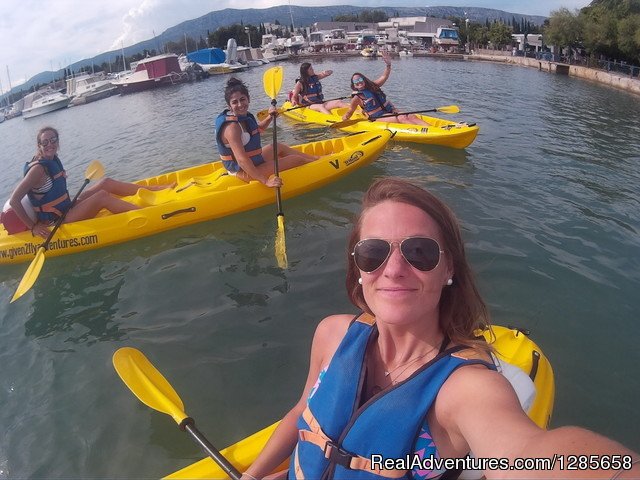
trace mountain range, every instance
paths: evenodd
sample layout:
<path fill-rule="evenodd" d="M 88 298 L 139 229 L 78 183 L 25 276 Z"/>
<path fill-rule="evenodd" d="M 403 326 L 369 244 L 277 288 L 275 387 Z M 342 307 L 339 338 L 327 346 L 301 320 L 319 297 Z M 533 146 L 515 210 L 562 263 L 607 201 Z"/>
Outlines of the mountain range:
<path fill-rule="evenodd" d="M 239 23 L 256 26 L 262 23 L 278 23 L 290 26 L 292 17 L 296 28 L 309 26 L 316 22 L 327 21 L 340 15 L 357 14 L 365 10 L 375 10 L 384 11 L 389 17 L 398 16 L 403 17 L 426 16 L 440 18 L 456 17 L 467 18 L 473 22 L 480 22 L 500 20 L 508 23 L 513 19 L 520 23 L 522 19 L 541 26 L 547 17 L 512 13 L 499 10 L 475 7 L 453 7 L 445 6 L 423 7 L 365 7 L 345 5 L 335 6 L 310 7 L 282 5 L 263 9 L 227 9 L 211 12 L 200 17 L 186 21 L 169 28 L 156 37 L 124 48 L 124 55 L 129 56 L 148 50 L 160 51 L 160 46 L 168 42 L 183 42 L 185 35 L 197 39 L 201 37 L 205 38 L 219 28 Z M 104 62 L 114 62 L 117 57 L 121 57 L 123 50 L 113 50 L 66 66 L 74 71 L 80 70 L 83 66 L 100 65 Z M 62 74 L 62 69 L 56 72 L 46 71 L 36 75 L 20 86 L 14 88 L 12 92 L 31 88 L 33 85 L 49 83 L 53 73 L 59 78 Z"/>

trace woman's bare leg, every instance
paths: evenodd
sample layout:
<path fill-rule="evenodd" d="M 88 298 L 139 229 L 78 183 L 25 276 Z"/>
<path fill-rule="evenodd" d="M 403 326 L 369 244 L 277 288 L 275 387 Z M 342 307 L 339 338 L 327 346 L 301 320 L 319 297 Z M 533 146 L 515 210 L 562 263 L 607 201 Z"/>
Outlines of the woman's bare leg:
<path fill-rule="evenodd" d="M 105 209 L 115 214 L 138 209 L 138 206 L 115 197 L 107 192 L 103 190 L 96 192 L 88 198 L 78 201 L 74 207 L 69 210 L 66 217 L 65 222 L 71 222 L 94 218 L 100 210 Z"/>
<path fill-rule="evenodd" d="M 93 185 L 80 195 L 79 201 L 87 199 L 100 191 L 104 191 L 120 197 L 134 195 L 139 189 L 158 190 L 169 188 L 173 188 L 176 184 L 170 185 L 161 185 L 145 186 L 132 183 L 119 181 L 109 178 L 103 178 Z"/>
<path fill-rule="evenodd" d="M 279 142 L 278 143 L 278 157 L 279 163 L 287 157 L 293 157 L 299 159 L 300 161 L 299 165 L 317 160 L 320 157 L 318 156 L 303 153 L 288 146 Z M 263 158 L 267 161 L 273 162 L 273 154 L 272 143 L 263 147 L 262 152 Z"/>

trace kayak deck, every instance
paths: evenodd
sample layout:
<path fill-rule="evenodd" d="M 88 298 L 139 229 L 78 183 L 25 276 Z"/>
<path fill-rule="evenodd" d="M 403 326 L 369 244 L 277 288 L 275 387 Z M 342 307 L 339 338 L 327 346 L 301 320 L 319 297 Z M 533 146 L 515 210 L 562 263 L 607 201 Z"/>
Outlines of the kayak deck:
<path fill-rule="evenodd" d="M 417 114 L 415 115 L 431 125 L 427 126 L 379 121 L 369 121 L 358 107 L 352 116 L 351 120 L 361 119 L 361 121 L 339 129 L 349 133 L 365 131 L 383 130 L 387 129 L 395 132 L 394 141 L 401 141 L 437 145 L 461 149 L 468 147 L 478 135 L 479 127 L 475 124 L 460 123 L 431 116 Z M 301 122 L 329 126 L 342 120 L 342 116 L 348 111 L 345 107 L 333 109 L 329 115 L 307 108 L 295 108 L 290 102 L 284 102 L 281 111 L 283 115 L 290 119 Z"/>
<path fill-rule="evenodd" d="M 227 173 L 221 162 L 212 162 L 136 181 L 140 185 L 177 185 L 172 189 L 156 190 L 139 189 L 136 194 L 122 199 L 142 208 L 118 214 L 103 210 L 94 218 L 62 225 L 51 242 L 47 257 L 74 253 L 132 240 L 175 228 L 239 213 L 275 202 L 275 191 L 256 181 L 246 183 L 234 176 Z M 330 139 L 293 146 L 299 151 L 319 156 L 317 160 L 279 173 L 284 183 L 281 189 L 282 198 L 287 199 L 321 187 L 373 162 L 383 152 L 392 132 L 368 132 L 363 134 Z M 31 261 L 42 242 L 28 231 L 10 235 L 0 227 L 0 264 Z"/>

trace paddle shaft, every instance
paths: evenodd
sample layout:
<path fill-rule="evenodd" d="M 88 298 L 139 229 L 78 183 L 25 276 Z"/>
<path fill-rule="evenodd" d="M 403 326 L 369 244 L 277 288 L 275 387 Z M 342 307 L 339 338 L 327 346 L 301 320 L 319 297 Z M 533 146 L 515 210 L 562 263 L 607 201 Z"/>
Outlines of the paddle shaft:
<path fill-rule="evenodd" d="M 83 183 L 81 187 L 74 197 L 69 208 L 63 212 L 61 216 L 55 224 L 51 232 L 47 238 L 42 246 L 42 248 L 46 251 L 54 235 L 65 219 L 69 210 L 71 210 L 77 202 L 79 196 L 90 181 L 90 178 L 86 178 Z"/>
<path fill-rule="evenodd" d="M 213 446 L 195 426 L 193 423 L 187 423 L 183 426 L 189 434 L 194 438 L 207 453 L 225 472 L 232 480 L 240 480 L 241 476 L 240 472 Z"/>
<path fill-rule="evenodd" d="M 275 176 L 279 176 L 278 150 L 277 135 L 277 124 L 276 126 L 277 113 L 274 113 L 272 119 L 273 117 L 273 128 L 272 126 L 273 134 L 273 144 L 274 166 L 274 172 Z M 280 187 L 276 187 L 276 193 L 277 207 L 278 211 L 277 216 L 283 216 L 281 201 L 281 194 Z M 275 107 L 277 101 L 274 97 L 270 103 Z"/>
<path fill-rule="evenodd" d="M 335 122 L 330 125 L 330 128 L 342 128 L 353 125 L 360 122 L 364 121 L 368 121 L 372 122 L 382 118 L 395 117 L 401 115 L 406 115 L 432 112 L 455 113 L 459 112 L 459 108 L 454 105 L 450 106 L 444 107 L 439 107 L 417 111 L 403 112 L 387 114 L 377 117 L 373 119 L 368 117 L 364 118 L 350 119 L 338 122 Z"/>
<path fill-rule="evenodd" d="M 402 112 L 390 114 L 386 114 L 378 117 L 375 118 L 377 119 L 370 119 L 368 120 L 374 121 L 380 118 L 391 117 L 401 115 L 418 114 L 423 113 L 436 112 L 440 110 L 437 108 L 433 108 L 431 109 L 417 111 L 403 112 Z"/>

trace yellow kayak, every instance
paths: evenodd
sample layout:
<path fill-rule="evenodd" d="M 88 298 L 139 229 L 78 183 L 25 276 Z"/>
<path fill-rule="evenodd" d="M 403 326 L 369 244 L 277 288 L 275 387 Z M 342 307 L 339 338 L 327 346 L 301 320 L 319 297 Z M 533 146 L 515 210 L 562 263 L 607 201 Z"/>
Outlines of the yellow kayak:
<path fill-rule="evenodd" d="M 522 384 L 522 378 L 513 379 L 509 369 L 515 367 L 519 368 L 518 374 L 527 376 L 534 382 L 533 400 L 528 402 L 527 414 L 541 428 L 548 428 L 554 404 L 555 386 L 552 368 L 549 361 L 537 345 L 519 330 L 494 325 L 493 330 L 495 337 L 493 343 L 490 331 L 482 332 L 488 342 L 492 342 L 499 360 L 508 364 L 504 366 L 503 374 L 511 381 L 519 396 L 527 396 L 527 386 Z M 261 430 L 220 452 L 241 472 L 248 468 L 262 449 L 277 426 L 277 422 Z M 211 458 L 207 457 L 166 477 L 168 479 L 225 479 L 226 475 Z M 286 467 L 286 463 L 280 467 L 278 471 Z"/>
<path fill-rule="evenodd" d="M 357 119 L 361 118 L 365 120 L 340 129 L 346 132 L 377 131 L 388 129 L 396 133 L 393 140 L 443 146 L 461 149 L 468 147 L 475 139 L 480 128 L 474 124 L 459 123 L 425 115 L 416 115 L 432 125 L 428 127 L 380 121 L 368 121 L 359 107 L 350 119 Z M 288 111 L 286 110 L 295 107 L 289 102 L 285 102 L 280 110 L 283 115 L 295 121 L 317 124 L 326 126 L 342 121 L 342 116 L 346 112 L 346 108 L 333 109 L 331 115 L 329 115 L 306 108 L 298 108 Z"/>
<path fill-rule="evenodd" d="M 218 218 L 275 203 L 275 189 L 268 188 L 256 181 L 246 183 L 232 175 L 228 175 L 221 162 L 213 162 L 141 180 L 135 183 L 142 185 L 178 184 L 175 188 L 157 191 L 141 189 L 134 196 L 122 198 L 141 207 L 141 209 L 113 215 L 103 209 L 96 218 L 61 225 L 49 246 L 47 257 L 69 254 L 116 244 L 199 222 Z M 299 195 L 321 187 L 373 162 L 383 151 L 393 133 L 380 131 L 314 142 L 293 146 L 297 150 L 313 155 L 321 156 L 318 160 L 280 173 L 283 183 L 281 194 L 284 199 Z M 32 260 L 42 241 L 28 231 L 10 235 L 0 224 L 0 264 L 27 262 Z"/>

